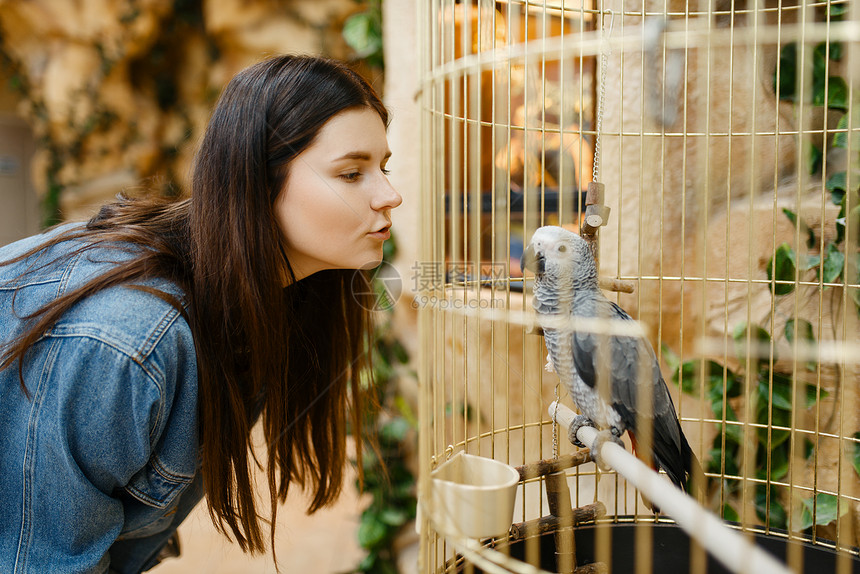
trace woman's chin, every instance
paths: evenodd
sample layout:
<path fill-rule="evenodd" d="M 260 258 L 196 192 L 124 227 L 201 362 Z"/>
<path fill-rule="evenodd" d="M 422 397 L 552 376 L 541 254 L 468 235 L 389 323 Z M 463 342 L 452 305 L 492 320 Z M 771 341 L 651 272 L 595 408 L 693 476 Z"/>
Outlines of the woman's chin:
<path fill-rule="evenodd" d="M 382 262 L 382 258 L 381 256 L 377 259 L 373 259 L 364 264 L 359 267 L 359 269 L 366 270 L 371 270 L 379 266 Z"/>

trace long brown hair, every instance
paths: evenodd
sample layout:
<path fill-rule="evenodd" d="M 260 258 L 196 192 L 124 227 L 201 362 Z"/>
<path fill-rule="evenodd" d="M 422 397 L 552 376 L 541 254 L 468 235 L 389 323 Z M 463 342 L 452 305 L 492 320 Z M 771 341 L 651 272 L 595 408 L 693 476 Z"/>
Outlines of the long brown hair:
<path fill-rule="evenodd" d="M 287 260 L 284 241 L 272 208 L 285 183 L 291 161 L 312 143 L 327 120 L 346 109 L 365 107 L 375 110 L 387 126 L 389 117 L 377 95 L 361 77 L 339 62 L 314 57 L 280 56 L 259 63 L 237 74 L 225 88 L 215 108 L 195 158 L 191 198 L 177 201 L 121 198 L 103 208 L 86 226 L 58 235 L 51 244 L 78 237 L 86 239 L 82 250 L 103 243 L 143 246 L 135 257 L 31 315 L 27 331 L 2 351 L 0 369 L 24 363 L 28 349 L 72 305 L 100 289 L 149 277 L 164 277 L 181 286 L 186 296 L 187 319 L 194 337 L 197 358 L 201 468 L 210 515 L 221 532 L 231 532 L 243 550 L 262 551 L 265 546 L 252 484 L 251 429 L 260 414 L 267 448 L 267 469 L 271 498 L 271 541 L 279 502 L 284 502 L 293 483 L 312 492 L 309 514 L 336 499 L 342 487 L 348 424 L 356 437 L 361 436 L 365 392 L 360 381 L 369 373 L 372 300 L 349 289 L 355 270 L 326 270 L 297 281 Z M 356 441 L 360 474 L 361 442 Z M 283 288 L 285 272 L 290 285 Z M 177 306 L 181 303 L 159 294 Z"/>

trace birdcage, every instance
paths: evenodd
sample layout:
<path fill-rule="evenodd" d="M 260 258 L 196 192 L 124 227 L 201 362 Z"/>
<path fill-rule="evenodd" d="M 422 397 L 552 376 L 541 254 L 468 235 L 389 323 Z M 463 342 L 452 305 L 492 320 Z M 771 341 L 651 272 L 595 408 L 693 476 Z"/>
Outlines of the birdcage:
<path fill-rule="evenodd" d="M 709 572 L 732 571 L 858 572 L 860 532 L 860 326 L 860 249 L 860 100 L 858 2 L 840 1 L 781 1 L 425 0 L 420 3 L 421 38 L 422 238 L 421 260 L 413 267 L 414 305 L 419 311 L 421 350 L 419 522 L 422 572 Z M 520 271 L 520 256 L 536 228 L 548 225 L 564 226 L 590 241 L 605 294 L 631 314 L 655 350 L 684 432 L 703 466 L 702 496 L 696 501 L 615 449 L 607 469 L 596 468 L 589 451 L 571 445 L 566 426 L 573 404 L 556 376 L 544 370 L 546 347 L 532 307 L 531 276 Z M 576 329 L 611 329 L 599 322 Z M 659 513 L 648 503 L 660 494 Z"/>

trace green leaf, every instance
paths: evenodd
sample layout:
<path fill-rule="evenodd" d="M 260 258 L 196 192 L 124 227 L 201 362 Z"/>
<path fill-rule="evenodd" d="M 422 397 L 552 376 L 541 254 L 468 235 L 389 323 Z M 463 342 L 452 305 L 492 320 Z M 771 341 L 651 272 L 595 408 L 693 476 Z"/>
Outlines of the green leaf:
<path fill-rule="evenodd" d="M 409 355 L 408 352 L 401 342 L 397 340 L 392 342 L 391 348 L 393 355 L 399 363 L 404 364 L 408 363 L 409 359 Z"/>
<path fill-rule="evenodd" d="M 785 443 L 771 450 L 771 461 L 770 480 L 777 481 L 783 478 L 788 473 L 790 458 L 788 455 L 788 443 Z"/>
<path fill-rule="evenodd" d="M 410 477 L 410 479 L 402 481 L 395 485 L 392 494 L 399 498 L 404 499 L 411 499 L 414 486 L 414 479 Z"/>
<path fill-rule="evenodd" d="M 725 424 L 725 432 L 727 443 L 732 442 L 737 445 L 743 444 L 743 426 L 736 424 Z M 728 419 L 728 416 L 726 420 L 734 420 L 732 419 Z"/>
<path fill-rule="evenodd" d="M 393 442 L 400 442 L 404 439 L 411 428 L 411 426 L 407 420 L 401 417 L 395 417 L 383 425 L 380 429 L 380 438 L 386 440 Z"/>
<path fill-rule="evenodd" d="M 760 406 L 765 409 L 768 402 L 773 405 L 773 408 L 791 411 L 792 390 L 791 379 L 774 373 L 772 385 L 769 385 L 767 380 L 759 380 L 758 387 L 759 396 L 761 401 Z M 759 422 L 768 422 L 765 420 Z"/>
<path fill-rule="evenodd" d="M 797 223 L 797 216 L 795 212 L 786 208 L 783 208 L 783 212 L 792 223 L 792 224 L 796 225 Z"/>
<path fill-rule="evenodd" d="M 769 428 L 770 427 L 791 427 L 791 411 L 787 409 L 777 408 L 768 409 L 768 403 L 761 401 L 757 407 L 757 414 L 756 421 L 761 424 L 770 426 L 767 428 L 757 428 L 757 436 L 762 445 L 767 445 L 769 439 L 771 450 L 782 444 L 790 437 L 790 431 L 781 429 Z"/>
<path fill-rule="evenodd" d="M 813 48 L 812 61 L 813 66 L 812 73 L 812 105 L 817 106 L 825 106 L 826 75 L 827 71 L 826 44 L 822 41 Z"/>
<path fill-rule="evenodd" d="M 724 474 L 736 476 L 740 474 L 739 467 L 737 461 L 740 450 L 738 444 L 733 442 L 727 438 L 725 445 L 725 453 L 723 453 L 722 444 L 722 429 L 723 425 L 719 425 L 720 431 L 714 438 L 712 442 L 712 446 L 708 453 L 707 471 L 716 474 L 723 474 L 721 467 L 722 456 L 725 454 L 725 470 Z"/>
<path fill-rule="evenodd" d="M 826 254 L 824 258 L 822 281 L 825 283 L 835 283 L 842 274 L 845 261 L 843 253 L 839 251 L 834 243 L 829 243 Z"/>
<path fill-rule="evenodd" d="M 799 268 L 803 271 L 807 271 L 819 267 L 821 259 L 821 255 L 815 254 L 813 255 L 808 255 L 799 262 Z"/>
<path fill-rule="evenodd" d="M 771 338 L 769 333 L 765 329 L 758 325 L 754 324 L 748 326 L 746 322 L 742 322 L 735 327 L 733 334 L 733 338 L 735 345 L 736 356 L 742 364 L 746 363 L 748 357 L 748 349 L 753 351 L 749 356 L 752 363 L 753 372 L 758 370 L 758 363 L 769 355 Z M 774 348 L 773 353 L 774 362 L 778 359 Z M 749 336 L 749 343 L 746 341 Z"/>
<path fill-rule="evenodd" d="M 381 23 L 376 13 L 370 10 L 352 15 L 344 22 L 342 34 L 344 39 L 351 48 L 356 52 L 356 56 L 360 58 L 368 58 L 381 53 L 382 45 Z"/>
<path fill-rule="evenodd" d="M 841 205 L 843 204 L 846 193 L 844 189 L 832 189 L 831 192 L 831 200 L 833 204 L 837 205 Z"/>
<path fill-rule="evenodd" d="M 735 522 L 739 522 L 740 520 L 739 514 L 737 512 L 729 503 L 725 503 L 722 508 L 722 518 L 727 521 Z"/>
<path fill-rule="evenodd" d="M 711 409 L 720 414 L 722 414 L 722 406 L 724 395 L 723 388 L 721 384 L 717 385 L 709 386 L 707 396 L 713 405 Z"/>
<path fill-rule="evenodd" d="M 384 523 L 393 526 L 402 526 L 409 518 L 409 514 L 404 509 L 388 507 L 383 509 L 380 513 L 379 518 Z"/>
<path fill-rule="evenodd" d="M 711 401 L 711 407 L 716 419 L 724 419 L 727 421 L 736 421 L 738 420 L 734 409 L 728 401 L 726 403 L 726 408 L 725 417 L 723 415 L 723 398 L 721 394 L 715 394 L 715 396 L 710 397 Z"/>
<path fill-rule="evenodd" d="M 811 104 L 815 106 L 826 106 L 832 109 L 848 110 L 848 89 L 847 84 L 841 76 L 828 76 L 828 60 L 842 58 L 842 49 L 831 42 L 829 55 L 827 43 L 821 42 L 814 47 L 812 55 L 812 99 Z M 777 71 L 774 72 L 774 89 L 781 99 L 797 102 L 796 88 L 798 68 L 799 63 L 796 44 L 792 43 L 785 46 L 781 51 L 778 66 L 779 76 L 779 89 L 777 93 Z"/>
<path fill-rule="evenodd" d="M 838 42 L 830 42 L 830 51 L 829 55 L 831 60 L 836 61 L 841 61 L 843 56 L 843 47 L 842 43 Z"/>
<path fill-rule="evenodd" d="M 847 111 L 849 107 L 848 104 L 848 96 L 849 90 L 846 82 L 841 76 L 830 76 L 827 100 L 827 107 L 831 109 L 837 109 Z"/>
<path fill-rule="evenodd" d="M 779 99 L 792 101 L 796 101 L 797 55 L 797 44 L 792 42 L 783 46 L 780 52 L 779 62 L 773 76 L 773 88 Z"/>
<path fill-rule="evenodd" d="M 725 372 L 725 395 L 729 398 L 739 397 L 743 391 L 739 377 L 732 371 L 726 367 Z M 722 366 L 712 361 L 708 362 L 712 364 L 711 369 L 712 373 L 710 379 L 712 382 L 717 381 L 721 386 L 723 382 Z M 714 372 L 715 368 L 719 369 L 719 372 Z"/>
<path fill-rule="evenodd" d="M 795 517 L 795 522 L 794 527 L 799 530 L 802 531 L 809 529 L 813 523 L 812 515 L 811 511 L 807 508 L 806 504 L 806 500 L 812 500 L 811 498 L 802 500 L 803 504 L 800 515 L 799 519 Z"/>
<path fill-rule="evenodd" d="M 395 233 L 392 231 L 390 239 L 384 242 L 383 247 L 383 261 L 390 263 L 394 258 L 397 252 L 398 246 Z"/>
<path fill-rule="evenodd" d="M 764 522 L 769 522 L 769 526 L 773 528 L 785 528 L 787 523 L 785 509 L 779 501 L 777 495 L 778 490 L 774 487 L 770 487 L 770 498 L 768 503 L 767 492 L 769 491 L 765 485 L 760 484 L 755 487 L 755 495 L 754 500 L 756 513 L 760 520 Z"/>
<path fill-rule="evenodd" d="M 394 404 L 397 410 L 404 419 L 414 428 L 418 429 L 418 419 L 412 407 L 403 395 L 397 395 L 394 399 Z"/>
<path fill-rule="evenodd" d="M 777 249 L 774 255 L 769 261 L 766 268 L 768 279 L 772 281 L 795 281 L 795 275 L 796 271 L 795 262 L 795 255 L 794 251 L 788 243 L 783 243 Z M 794 289 L 795 285 L 792 283 L 773 283 L 771 287 L 774 295 L 785 295 L 791 293 Z"/>
<path fill-rule="evenodd" d="M 769 402 L 775 409 L 790 413 L 792 409 L 793 381 L 791 377 L 780 373 L 773 373 L 772 391 L 766 380 L 760 380 L 758 384 L 758 390 L 760 401 L 757 408 L 758 412 L 757 423 L 768 424 L 767 407 Z M 814 406 L 818 400 L 826 398 L 829 394 L 825 389 L 818 389 L 816 385 L 803 383 L 803 407 L 808 409 Z M 773 424 L 781 426 L 790 426 L 790 419 L 781 422 L 774 420 Z M 778 414 L 773 414 L 774 419 L 782 417 Z"/>
<path fill-rule="evenodd" d="M 810 142 L 806 142 L 807 150 L 806 156 L 807 160 L 807 170 L 809 174 L 814 174 L 820 171 L 822 166 L 823 152 L 818 146 Z"/>
<path fill-rule="evenodd" d="M 853 442 L 853 465 L 856 473 L 860 476 L 860 442 Z M 860 430 L 853 435 L 854 439 L 860 441 Z"/>
<path fill-rule="evenodd" d="M 357 572 L 371 572 L 378 558 L 378 554 L 371 552 L 362 559 L 357 568 Z"/>
<path fill-rule="evenodd" d="M 676 372 L 680 364 L 680 360 L 678 356 L 673 352 L 665 342 L 661 342 L 661 353 L 664 360 L 671 371 Z M 673 377 L 677 378 L 677 375 L 673 375 Z"/>
<path fill-rule="evenodd" d="M 798 221 L 797 214 L 791 210 L 783 208 L 783 212 L 792 223 L 796 226 L 800 225 L 800 231 L 807 233 L 807 247 L 810 248 L 814 247 L 816 243 L 816 238 L 813 230 L 802 220 Z"/>
<path fill-rule="evenodd" d="M 706 394 L 712 400 L 721 399 L 725 390 L 726 397 L 736 397 L 741 393 L 740 386 L 737 382 L 737 376 L 729 369 L 712 360 L 704 360 L 704 378 L 706 382 Z M 672 380 L 677 384 L 680 375 L 680 387 L 682 391 L 693 396 L 699 396 L 701 387 L 703 360 L 698 359 L 682 362 L 680 370 L 676 368 L 673 372 Z"/>
<path fill-rule="evenodd" d="M 380 552 L 372 550 L 362 561 L 358 566 L 356 571 L 368 574 L 398 574 L 396 565 L 393 563 L 391 558 L 381 556 Z"/>
<path fill-rule="evenodd" d="M 682 363 L 680 371 L 674 370 L 672 378 L 673 382 L 679 385 L 682 391 L 693 396 L 698 396 L 700 391 L 700 377 L 697 376 L 696 361 L 692 360 Z"/>
<path fill-rule="evenodd" d="M 815 514 L 815 525 L 823 526 L 835 521 L 839 515 L 844 515 L 848 510 L 847 504 L 843 503 L 839 509 L 838 499 L 835 495 L 824 493 L 818 493 L 815 497 L 811 497 L 807 499 L 802 499 L 803 509 L 801 516 L 800 530 L 805 530 L 813 525 L 813 511 Z"/>
<path fill-rule="evenodd" d="M 826 189 L 832 193 L 831 198 L 834 203 L 838 204 L 836 198 L 838 197 L 841 203 L 841 198 L 844 194 L 847 188 L 847 172 L 842 171 L 833 174 L 829 176 L 825 183 Z"/>
<path fill-rule="evenodd" d="M 847 12 L 848 2 L 842 3 L 831 3 L 829 12 L 831 17 L 844 16 Z"/>
<path fill-rule="evenodd" d="M 820 42 L 813 47 L 813 70 L 814 78 L 816 75 L 819 79 L 823 79 L 826 70 L 827 62 L 827 49 L 828 51 L 827 43 L 823 42 Z"/>
<path fill-rule="evenodd" d="M 361 547 L 366 548 L 371 548 L 384 541 L 388 533 L 388 528 L 376 513 L 365 513 L 362 518 L 358 531 L 358 540 Z"/>
<path fill-rule="evenodd" d="M 796 326 L 798 335 L 798 341 L 810 347 L 816 344 L 816 340 L 814 334 L 813 328 L 810 322 L 804 319 L 800 318 L 796 320 L 793 318 L 787 321 L 784 329 L 785 337 L 790 344 L 795 341 L 794 335 Z M 814 371 L 818 362 L 811 360 L 806 363 L 807 370 Z"/>
<path fill-rule="evenodd" d="M 815 449 L 815 444 L 808 438 L 804 436 L 803 443 L 803 454 L 804 458 L 808 459 L 812 457 L 814 453 Z"/>
<path fill-rule="evenodd" d="M 835 244 L 840 244 L 844 241 L 845 235 L 845 229 L 847 220 L 846 215 L 847 198 L 848 194 L 843 192 L 841 200 L 839 204 L 841 207 L 836 219 L 836 224 L 837 236 L 835 240 Z"/>
<path fill-rule="evenodd" d="M 834 147 L 845 148 L 849 148 L 849 134 L 850 132 L 850 146 L 854 152 L 860 151 L 860 125 L 858 125 L 858 114 L 854 114 L 855 119 L 853 129 L 849 132 L 849 122 L 850 116 L 847 112 L 839 120 L 836 127 L 837 133 L 834 134 L 832 144 Z"/>
<path fill-rule="evenodd" d="M 860 205 L 855 206 L 851 211 L 848 217 L 845 217 L 845 200 L 843 199 L 842 205 L 839 216 L 836 221 L 837 233 L 837 237 L 834 243 L 838 244 L 844 241 L 846 226 L 850 223 L 851 227 L 856 230 L 860 225 Z"/>
<path fill-rule="evenodd" d="M 798 337 L 798 341 L 810 342 L 815 343 L 815 338 L 813 328 L 810 322 L 802 318 L 795 319 L 791 318 L 786 323 L 784 331 L 787 340 L 791 343 L 793 343 L 795 339 L 795 328 L 797 329 Z"/>
<path fill-rule="evenodd" d="M 807 409 L 813 407 L 819 399 L 823 399 L 830 395 L 825 389 L 818 389 L 816 385 L 806 384 L 805 393 L 805 406 Z"/>

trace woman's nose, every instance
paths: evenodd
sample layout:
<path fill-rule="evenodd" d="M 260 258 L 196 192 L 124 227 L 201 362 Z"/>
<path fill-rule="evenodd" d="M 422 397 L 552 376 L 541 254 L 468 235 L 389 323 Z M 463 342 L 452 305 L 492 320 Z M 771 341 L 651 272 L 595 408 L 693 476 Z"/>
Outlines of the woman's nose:
<path fill-rule="evenodd" d="M 384 209 L 392 209 L 398 207 L 402 202 L 402 197 L 390 183 L 387 178 L 384 178 L 380 188 L 376 193 L 373 200 L 372 207 L 377 210 Z"/>

